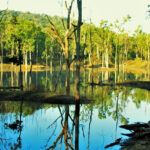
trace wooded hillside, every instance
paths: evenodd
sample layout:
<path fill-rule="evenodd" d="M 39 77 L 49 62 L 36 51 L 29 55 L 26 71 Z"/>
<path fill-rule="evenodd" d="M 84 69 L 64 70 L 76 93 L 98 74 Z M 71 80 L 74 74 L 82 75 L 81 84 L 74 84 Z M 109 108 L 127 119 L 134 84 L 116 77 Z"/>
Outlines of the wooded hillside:
<path fill-rule="evenodd" d="M 25 65 L 33 63 L 33 64 L 38 63 L 42 64 L 51 65 L 53 61 L 57 61 L 59 64 L 64 62 L 65 57 L 63 52 L 63 48 L 61 47 L 60 43 L 52 31 L 52 26 L 49 22 L 48 18 L 43 14 L 33 14 L 29 12 L 23 12 L 8 10 L 10 11 L 2 11 L 0 14 L 0 48 L 1 62 L 9 62 L 5 57 L 16 57 L 20 54 L 18 54 L 19 39 L 21 43 L 21 49 L 23 57 L 23 62 Z M 80 59 L 82 64 L 91 65 L 99 65 L 108 68 L 112 66 L 116 68 L 121 64 L 128 60 L 140 59 L 141 60 L 146 60 L 149 66 L 149 56 L 150 38 L 150 34 L 144 33 L 142 30 L 141 26 L 138 26 L 133 35 L 126 32 L 124 28 L 125 24 L 132 18 L 129 15 L 123 18 L 121 23 L 117 19 L 114 23 L 110 23 L 104 20 L 100 20 L 99 26 L 97 28 L 92 22 L 89 24 L 83 22 L 81 33 L 81 38 Z M 67 25 L 67 19 L 56 16 L 54 17 L 49 17 L 53 23 L 62 39 L 64 40 L 65 34 L 65 29 Z M 76 54 L 75 47 L 76 49 L 74 34 L 70 38 L 69 51 L 69 61 L 71 62 L 75 60 Z M 71 19 L 70 26 L 75 26 L 76 20 Z"/>

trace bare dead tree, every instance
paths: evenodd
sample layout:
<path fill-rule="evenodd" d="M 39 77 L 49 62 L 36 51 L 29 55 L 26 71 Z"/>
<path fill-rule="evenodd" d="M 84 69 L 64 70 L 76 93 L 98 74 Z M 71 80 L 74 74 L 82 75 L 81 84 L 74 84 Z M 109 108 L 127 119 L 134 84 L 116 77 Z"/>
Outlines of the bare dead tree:
<path fill-rule="evenodd" d="M 71 2 L 69 6 L 68 5 L 66 0 L 65 2 L 65 6 L 68 13 L 67 16 L 67 23 L 65 27 L 65 23 L 63 19 L 62 18 L 62 23 L 65 31 L 64 40 L 59 33 L 59 31 L 58 31 L 56 26 L 54 24 L 50 19 L 47 15 L 47 17 L 50 24 L 50 30 L 53 34 L 53 35 L 58 41 L 61 45 L 63 50 L 63 54 L 64 53 L 67 66 L 67 69 L 70 69 L 69 52 L 69 43 L 72 35 L 75 31 L 76 29 L 77 31 L 77 26 L 76 28 L 72 25 L 71 27 L 71 14 L 73 3 L 76 0 L 71 0 Z"/>
<path fill-rule="evenodd" d="M 67 22 L 65 27 L 65 23 L 63 19 L 62 18 L 62 23 L 65 30 L 65 32 L 64 37 L 61 36 L 57 28 L 54 24 L 50 19 L 47 15 L 47 17 L 50 24 L 50 31 L 55 38 L 56 36 L 56 38 L 61 45 L 63 50 L 63 54 L 65 55 L 66 65 L 66 85 L 65 83 L 66 89 L 66 94 L 69 95 L 70 93 L 70 66 L 72 62 L 73 61 L 69 60 L 70 52 L 69 48 L 70 42 L 71 37 L 73 33 L 77 30 L 77 27 L 71 26 L 71 14 L 73 3 L 76 0 L 71 0 L 71 2 L 69 6 L 68 5 L 66 0 L 65 2 L 65 6 L 67 10 L 68 13 L 67 18 Z"/>

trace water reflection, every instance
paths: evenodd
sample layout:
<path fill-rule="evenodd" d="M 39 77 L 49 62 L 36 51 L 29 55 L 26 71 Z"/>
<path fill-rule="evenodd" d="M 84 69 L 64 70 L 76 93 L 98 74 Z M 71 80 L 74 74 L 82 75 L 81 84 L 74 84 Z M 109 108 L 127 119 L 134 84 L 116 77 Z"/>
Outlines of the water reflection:
<path fill-rule="evenodd" d="M 53 149 L 86 149 L 90 150 L 97 149 L 103 150 L 105 146 L 120 137 L 123 129 L 119 129 L 119 125 L 140 121 L 149 121 L 150 106 L 149 104 L 150 96 L 149 91 L 136 88 L 122 87 L 104 87 L 87 85 L 87 83 L 111 82 L 115 82 L 115 79 L 123 81 L 124 80 L 138 79 L 142 80 L 146 77 L 132 74 L 120 74 L 119 79 L 114 72 L 107 72 L 109 71 L 102 72 L 91 70 L 85 70 L 77 72 L 70 70 L 67 75 L 65 70 L 58 68 L 59 69 L 41 72 L 22 72 L 22 79 L 20 82 L 19 72 L 15 71 L 7 72 L 1 72 L 0 82 L 1 86 L 18 86 L 22 82 L 25 91 L 31 90 L 32 91 L 49 91 L 51 94 L 55 92 L 59 94 L 64 94 L 73 96 L 77 99 L 75 105 L 52 105 L 36 103 L 18 102 L 0 102 L 0 117 L 1 121 L 0 126 L 1 126 L 0 133 L 0 149 Z M 86 98 L 94 100 L 95 104 L 80 105 L 80 96 L 84 96 Z M 113 148 L 115 149 L 119 149 L 119 145 Z"/>
<path fill-rule="evenodd" d="M 90 149 L 88 150 L 96 149 L 103 150 L 106 145 L 114 141 L 122 135 L 120 134 L 125 132 L 117 126 L 124 124 L 124 118 L 126 118 L 130 123 L 138 121 L 148 122 L 149 118 L 150 108 L 149 99 L 141 101 L 140 107 L 136 105 L 135 100 L 136 99 L 132 100 L 131 96 L 134 92 L 135 89 L 132 89 L 132 91 L 125 101 L 124 97 L 122 92 L 118 92 L 116 96 L 112 96 L 112 100 L 113 106 L 111 106 L 111 103 L 101 102 L 95 104 L 83 105 L 53 105 L 36 103 L 18 102 L 0 102 L 0 115 L 1 123 L 0 136 L 1 140 L 0 149 L 9 149 L 13 148 L 18 147 L 18 149 L 58 149 L 77 149 L 76 146 L 80 149 Z M 12 128 L 13 123 L 18 128 L 12 129 Z M 110 149 L 119 149 L 119 145 L 115 147 Z M 110 108 L 106 111 L 104 108 Z M 103 113 L 101 110 L 103 106 Z M 144 90 L 140 91 L 144 93 Z M 105 112 L 105 118 L 104 115 Z"/>
<path fill-rule="evenodd" d="M 71 90 L 74 88 L 76 79 L 76 72 L 72 70 L 70 70 L 68 76 L 66 75 L 66 71 L 59 67 L 59 68 L 56 69 L 52 71 L 53 70 L 47 71 L 49 70 L 44 71 L 32 72 L 33 73 L 26 71 L 22 72 L 22 75 L 20 75 L 20 72 L 14 70 L 10 72 L 0 72 L 0 87 L 17 87 L 23 84 L 24 90 L 29 90 L 50 91 L 56 91 L 64 93 L 66 91 L 65 86 L 66 88 L 66 84 L 70 85 L 70 92 L 72 92 Z M 94 70 L 93 72 L 91 69 L 85 70 L 87 69 L 80 71 L 80 85 L 84 86 L 84 89 L 91 88 L 84 84 L 91 83 L 112 82 L 116 82 L 116 74 L 115 72 L 111 72 L 105 71 L 101 72 Z M 135 74 L 120 74 L 119 79 L 120 81 L 129 80 L 148 80 L 147 76 L 146 76 L 143 74 L 139 75 Z"/>
<path fill-rule="evenodd" d="M 19 78 L 19 72 L 15 71 L 11 72 L 0 72 L 0 87 L 17 87 L 21 85 L 21 82 L 23 82 L 23 90 L 26 91 L 46 91 L 62 93 L 66 93 L 66 84 L 70 85 L 68 86 L 70 91 L 68 92 L 72 95 L 74 95 L 75 90 L 76 72 L 72 70 L 70 72 L 68 83 L 66 81 L 66 71 L 60 68 L 57 69 L 53 71 L 53 73 L 50 71 L 44 71 L 32 72 L 32 73 L 25 71 L 26 72 L 22 72 L 22 79 Z M 83 92 L 86 93 L 83 95 L 86 95 L 87 92 L 92 94 L 93 87 L 92 86 L 88 86 L 87 83 L 91 83 L 93 82 L 95 83 L 115 82 L 115 72 L 93 72 L 89 70 L 85 70 L 80 72 L 80 88 L 81 88 L 80 92 L 82 96 Z M 141 81 L 142 80 L 147 80 L 144 75 L 138 76 L 140 75 L 128 74 L 126 76 L 126 80 L 134 80 L 136 79 Z M 120 77 L 121 81 L 124 81 L 123 76 Z"/>

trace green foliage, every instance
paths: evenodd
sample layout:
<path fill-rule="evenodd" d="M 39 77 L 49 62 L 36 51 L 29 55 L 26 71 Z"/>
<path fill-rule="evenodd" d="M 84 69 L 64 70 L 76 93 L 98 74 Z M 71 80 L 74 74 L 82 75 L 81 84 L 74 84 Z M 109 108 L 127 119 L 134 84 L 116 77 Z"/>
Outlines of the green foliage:
<path fill-rule="evenodd" d="M 117 19 L 113 24 L 104 19 L 100 21 L 99 27 L 97 27 L 93 24 L 83 23 L 81 31 L 81 48 L 80 52 L 81 62 L 95 64 L 102 64 L 106 67 L 108 67 L 108 64 L 113 64 L 117 61 L 122 61 L 132 60 L 136 58 L 140 58 L 145 60 L 149 60 L 149 52 L 148 50 L 150 46 L 150 34 L 143 33 L 141 26 L 138 26 L 133 35 L 131 35 L 125 31 L 124 27 L 127 22 L 132 18 L 128 15 L 122 19 L 120 23 Z M 54 60 L 59 60 L 62 55 L 62 48 L 56 38 L 53 38 L 53 33 L 49 31 L 51 27 L 47 19 L 44 14 L 33 14 L 29 12 L 24 13 L 19 11 L 15 11 L 9 10 L 6 15 L 3 16 L 3 19 L 0 23 L 0 40 L 2 41 L 4 52 L 4 56 L 9 56 L 18 55 L 18 40 L 21 40 L 21 49 L 24 56 L 27 54 L 27 57 L 29 57 L 29 53 L 32 53 L 32 63 L 43 63 Z M 57 16 L 50 17 L 50 19 L 57 28 L 58 32 L 64 41 L 65 33 L 66 19 L 63 17 L 64 23 L 62 23 L 62 18 Z M 69 44 L 70 53 L 69 56 L 70 61 L 74 59 L 76 46 L 75 43 L 75 38 L 72 34 Z M 76 24 L 76 21 L 73 21 L 73 24 Z"/>

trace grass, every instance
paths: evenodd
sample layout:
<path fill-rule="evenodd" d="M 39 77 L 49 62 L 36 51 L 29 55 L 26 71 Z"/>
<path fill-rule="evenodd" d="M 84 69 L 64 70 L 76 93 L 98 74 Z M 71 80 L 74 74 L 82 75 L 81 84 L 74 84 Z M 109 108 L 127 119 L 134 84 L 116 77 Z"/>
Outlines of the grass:
<path fill-rule="evenodd" d="M 139 74 L 144 74 L 148 73 L 148 62 L 144 60 L 138 59 L 134 60 L 129 60 L 122 65 L 121 63 L 119 69 L 122 70 L 123 70 L 123 66 L 124 68 L 124 72 Z M 117 71 L 117 68 L 114 68 L 114 64 L 108 64 L 112 67 L 108 68 L 104 68 L 106 67 L 102 68 L 101 65 L 102 64 L 97 64 L 99 65 L 93 65 L 94 70 L 95 69 L 98 69 L 98 71 L 107 71 L 111 72 L 113 71 Z M 90 68 L 89 69 L 93 67 L 90 65 L 86 65 L 86 68 Z M 150 66 L 149 69 L 150 71 Z"/>
<path fill-rule="evenodd" d="M 20 66 L 19 65 L 17 66 L 18 65 L 5 64 L 1 65 L 0 63 L 0 73 L 1 71 L 8 72 L 14 70 L 12 71 L 16 70 L 14 71 L 19 71 L 20 70 Z M 33 65 L 32 67 L 32 71 L 42 71 L 47 69 L 51 69 L 50 68 L 43 65 Z M 30 71 L 30 65 L 28 65 L 26 69 L 25 65 L 21 65 L 22 72 L 23 71 L 27 71 L 25 70 Z"/>
<path fill-rule="evenodd" d="M 144 60 L 138 59 L 134 60 L 130 60 L 128 61 L 123 65 L 125 66 L 125 70 L 128 72 L 135 73 L 139 73 L 137 74 L 142 73 L 148 73 L 148 62 Z M 150 71 L 150 68 L 149 69 Z"/>
<path fill-rule="evenodd" d="M 138 59 L 134 60 L 130 60 L 124 63 L 124 70 L 125 72 L 132 73 L 140 74 L 145 73 L 143 74 L 148 73 L 148 65 L 147 61 L 141 60 L 142 59 Z M 113 64 L 109 64 L 112 66 L 109 68 L 103 68 L 102 69 L 101 64 L 97 64 L 92 66 L 90 65 L 83 66 L 87 68 L 87 69 L 91 69 L 93 67 L 94 69 L 98 69 L 98 71 L 110 71 L 110 72 L 115 71 L 118 69 L 114 68 L 114 65 Z M 18 71 L 20 70 L 20 66 L 8 64 L 3 64 L 2 71 L 7 72 L 11 71 L 13 70 Z M 32 71 L 40 71 L 49 70 L 52 68 L 48 67 L 47 67 L 43 65 L 33 65 L 32 67 Z M 29 64 L 26 69 L 25 65 L 23 65 L 22 64 L 22 71 L 30 71 L 30 66 Z M 122 70 L 123 69 L 123 65 L 120 65 L 120 70 Z M 1 70 L 1 63 L 0 65 L 0 72 Z M 71 66 L 71 71 L 73 68 L 73 66 Z M 65 66 L 62 67 L 65 69 Z M 150 71 L 150 68 L 149 69 Z"/>

